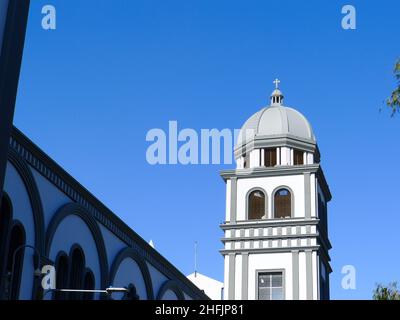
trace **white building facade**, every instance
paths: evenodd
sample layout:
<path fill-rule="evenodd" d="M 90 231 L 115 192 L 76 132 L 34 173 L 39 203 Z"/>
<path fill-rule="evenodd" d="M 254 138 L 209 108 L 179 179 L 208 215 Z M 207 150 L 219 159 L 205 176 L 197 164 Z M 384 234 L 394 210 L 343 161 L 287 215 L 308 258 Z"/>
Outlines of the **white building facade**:
<path fill-rule="evenodd" d="M 223 298 L 223 283 L 219 281 L 202 274 L 196 271 L 195 272 L 187 276 L 187 278 L 191 281 L 201 290 L 212 300 L 222 300 Z"/>
<path fill-rule="evenodd" d="M 331 199 L 331 194 L 320 164 L 320 156 L 316 140 L 311 127 L 306 118 L 296 110 L 283 106 L 283 95 L 277 87 L 271 95 L 271 105 L 262 109 L 249 118 L 243 126 L 234 151 L 238 167 L 234 170 L 221 171 L 221 175 L 226 183 L 226 218 L 222 225 L 224 249 L 220 251 L 224 257 L 224 299 L 235 300 L 283 300 L 306 300 L 329 299 L 329 290 L 330 258 L 328 252 L 331 247 L 328 237 L 327 218 L 327 204 Z"/>

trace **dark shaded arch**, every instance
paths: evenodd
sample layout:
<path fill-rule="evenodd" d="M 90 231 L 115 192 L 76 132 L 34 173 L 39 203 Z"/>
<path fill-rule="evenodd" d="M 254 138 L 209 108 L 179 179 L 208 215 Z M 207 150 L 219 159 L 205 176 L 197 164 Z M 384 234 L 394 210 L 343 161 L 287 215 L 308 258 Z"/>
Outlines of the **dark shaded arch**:
<path fill-rule="evenodd" d="M 185 300 L 185 299 L 184 295 L 177 282 L 173 280 L 167 280 L 161 287 L 157 295 L 156 301 L 157 300 L 161 300 L 162 298 L 168 290 L 170 290 L 174 292 L 179 300 Z"/>
<path fill-rule="evenodd" d="M 154 296 L 152 282 L 149 270 L 146 262 L 144 258 L 132 248 L 125 248 L 120 251 L 114 261 L 112 265 L 110 273 L 111 285 L 113 284 L 116 275 L 120 265 L 125 259 L 129 258 L 135 261 L 138 265 L 143 277 L 145 283 L 147 296 L 147 300 L 154 300 Z"/>
<path fill-rule="evenodd" d="M 35 243 L 34 245 L 38 250 L 42 257 L 44 253 L 45 230 L 43 208 L 41 199 L 39 191 L 37 185 L 30 168 L 26 163 L 17 153 L 17 152 L 10 148 L 9 150 L 8 159 L 15 168 L 19 174 L 25 186 L 30 202 L 33 214 L 34 225 Z"/>
<path fill-rule="evenodd" d="M 92 215 L 82 206 L 78 204 L 74 203 L 70 203 L 61 207 L 53 217 L 49 224 L 48 229 L 46 235 L 46 241 L 45 248 L 46 256 L 49 256 L 50 252 L 51 245 L 55 234 L 61 222 L 67 217 L 71 215 L 75 215 L 82 219 L 85 223 L 89 229 L 95 242 L 99 260 L 100 270 L 101 275 L 100 284 L 101 289 L 105 289 L 108 284 L 108 261 L 104 241 L 102 236 L 101 231 L 96 221 Z"/>
<path fill-rule="evenodd" d="M 258 187 L 256 187 L 249 190 L 246 195 L 246 219 L 249 220 L 261 219 L 265 214 L 268 218 L 268 199 L 266 191 L 262 188 Z M 252 211 L 255 209 L 252 205 L 251 196 L 256 192 L 261 192 L 264 196 L 263 200 L 263 204 L 260 205 L 264 208 L 262 208 L 262 212 L 258 214 L 259 213 Z M 262 215 L 260 214 L 263 213 Z"/>
<path fill-rule="evenodd" d="M 83 282 L 83 289 L 86 290 L 94 290 L 95 288 L 95 278 L 93 272 L 88 268 L 86 268 L 84 273 Z M 87 292 L 83 294 L 82 299 L 85 300 L 94 300 L 94 293 L 92 292 Z"/>
<path fill-rule="evenodd" d="M 6 299 L 13 300 L 18 300 L 19 298 L 20 288 L 22 277 L 24 261 L 26 238 L 26 234 L 25 229 L 22 223 L 18 220 L 14 220 L 10 229 L 9 234 L 9 239 L 6 261 L 6 277 L 8 284 L 3 287 L 6 289 L 5 295 Z"/>
<path fill-rule="evenodd" d="M 6 263 L 9 244 L 9 234 L 10 228 L 12 224 L 13 218 L 13 210 L 11 201 L 7 193 L 3 191 L 3 195 L 1 203 L 0 214 L 0 291 L 3 292 L 2 285 L 5 279 L 4 275 L 4 271 L 6 267 Z M 0 298 L 1 294 L 0 292 Z"/>
<path fill-rule="evenodd" d="M 69 268 L 69 289 L 83 289 L 83 284 L 85 272 L 85 268 L 86 264 L 84 251 L 79 244 L 74 244 L 70 250 L 69 259 L 70 263 Z M 82 300 L 82 293 L 72 292 L 69 295 L 69 299 L 74 300 Z"/>
<path fill-rule="evenodd" d="M 55 262 L 56 274 L 56 289 L 64 289 L 68 287 L 69 281 L 69 260 L 68 256 L 64 251 L 60 251 L 57 255 Z M 53 297 L 54 300 L 64 300 L 68 297 L 67 296 L 64 292 L 54 292 Z"/>
<path fill-rule="evenodd" d="M 294 216 L 294 194 L 291 188 L 290 188 L 286 186 L 279 186 L 274 190 L 272 195 L 273 199 L 273 215 L 274 219 L 283 218 L 281 215 L 286 214 L 288 218 L 293 218 Z M 276 202 L 279 201 L 277 193 L 282 191 L 284 190 L 288 192 L 288 198 L 281 202 Z M 281 207 L 283 206 L 287 206 L 285 208 Z"/>

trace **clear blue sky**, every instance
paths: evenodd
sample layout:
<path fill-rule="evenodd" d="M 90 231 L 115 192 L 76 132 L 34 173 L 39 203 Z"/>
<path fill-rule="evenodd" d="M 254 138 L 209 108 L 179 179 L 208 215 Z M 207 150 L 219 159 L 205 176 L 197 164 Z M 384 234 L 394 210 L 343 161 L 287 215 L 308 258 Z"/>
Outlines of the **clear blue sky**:
<path fill-rule="evenodd" d="M 120 0 L 32 0 L 15 120 L 15 124 L 79 181 L 115 212 L 146 240 L 153 239 L 157 249 L 185 274 L 193 272 L 193 242 L 199 240 L 199 272 L 223 280 L 223 260 L 218 250 L 222 248 L 219 224 L 224 219 L 225 186 L 218 173 L 225 165 L 185 166 L 151 166 L 146 162 L 145 153 L 149 143 L 145 141 L 147 130 L 154 128 L 167 128 L 169 120 L 177 120 L 180 128 L 239 128 L 248 117 L 266 104 L 273 88 L 272 80 L 279 76 L 286 103 L 305 114 L 313 126 L 321 150 L 323 167 L 333 195 L 329 210 L 329 226 L 332 249 L 331 297 L 338 299 L 370 298 L 375 283 L 400 279 L 399 228 L 400 224 L 399 191 L 400 172 L 397 162 L 400 157 L 399 138 L 400 116 L 391 119 L 388 111 L 378 112 L 395 83 L 392 73 L 395 59 L 400 56 L 399 29 L 400 1 L 284 1 L 184 0 L 180 1 Z M 45 32 L 41 27 L 41 7 L 51 3 L 57 8 L 57 30 Z M 341 28 L 341 6 L 351 3 L 357 10 L 357 31 L 346 31 Z M 349 263 L 357 268 L 357 290 L 341 289 L 341 267 Z"/>

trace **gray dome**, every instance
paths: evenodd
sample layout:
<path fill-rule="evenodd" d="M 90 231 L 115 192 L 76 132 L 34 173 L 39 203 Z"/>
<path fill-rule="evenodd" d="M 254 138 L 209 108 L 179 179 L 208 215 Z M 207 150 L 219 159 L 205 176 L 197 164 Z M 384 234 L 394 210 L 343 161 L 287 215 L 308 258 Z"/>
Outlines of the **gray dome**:
<path fill-rule="evenodd" d="M 257 137 L 269 138 L 265 136 L 277 136 L 288 135 L 307 140 L 315 143 L 315 137 L 311 126 L 307 119 L 299 112 L 292 108 L 281 106 L 271 106 L 262 109 L 253 115 L 246 121 L 241 130 L 238 137 L 237 148 Z"/>

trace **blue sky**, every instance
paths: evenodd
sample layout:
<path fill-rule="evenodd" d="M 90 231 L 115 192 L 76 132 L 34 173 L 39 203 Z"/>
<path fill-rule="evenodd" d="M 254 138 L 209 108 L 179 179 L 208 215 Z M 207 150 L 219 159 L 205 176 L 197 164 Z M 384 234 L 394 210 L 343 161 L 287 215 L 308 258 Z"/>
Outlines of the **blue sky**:
<path fill-rule="evenodd" d="M 400 56 L 398 1 L 285 1 L 183 0 L 179 1 L 143 0 L 33 0 L 31 8 L 14 124 L 19 128 L 145 239 L 154 241 L 157 249 L 185 274 L 193 272 L 193 241 L 199 241 L 199 272 L 223 280 L 223 260 L 218 250 L 222 248 L 220 222 L 224 220 L 225 186 L 218 172 L 227 165 L 180 165 L 150 166 L 146 161 L 146 133 L 153 128 L 168 129 L 168 121 L 177 120 L 179 128 L 239 128 L 248 117 L 266 104 L 273 87 L 272 80 L 279 76 L 286 104 L 294 107 L 306 115 L 314 128 L 322 155 L 322 164 L 333 195 L 329 208 L 329 226 L 332 249 L 331 297 L 337 299 L 369 299 L 375 283 L 400 279 L 399 225 L 400 217 L 398 196 L 400 176 L 397 161 L 400 157 L 399 136 L 400 117 L 390 118 L 389 111 L 378 112 L 395 83 L 392 73 L 395 60 Z M 57 30 L 47 32 L 41 28 L 41 8 L 48 3 L 57 8 Z M 341 7 L 350 3 L 357 8 L 357 30 L 341 29 Z M 357 269 L 356 290 L 343 290 L 341 268 L 349 263 Z"/>

